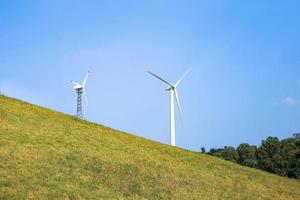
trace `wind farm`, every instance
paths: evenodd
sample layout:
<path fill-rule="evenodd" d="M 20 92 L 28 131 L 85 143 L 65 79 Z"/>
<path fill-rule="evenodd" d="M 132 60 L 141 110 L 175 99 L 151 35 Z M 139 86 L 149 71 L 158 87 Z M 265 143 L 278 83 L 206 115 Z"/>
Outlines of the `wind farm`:
<path fill-rule="evenodd" d="M 291 0 L 281 1 L 173 1 L 167 0 L 95 1 L 55 1 L 46 0 L 42 1 L 0 1 L 0 200 L 25 200 L 29 199 L 62 200 L 108 199 L 151 200 L 300 200 L 300 195 L 300 29 L 300 1 Z"/>

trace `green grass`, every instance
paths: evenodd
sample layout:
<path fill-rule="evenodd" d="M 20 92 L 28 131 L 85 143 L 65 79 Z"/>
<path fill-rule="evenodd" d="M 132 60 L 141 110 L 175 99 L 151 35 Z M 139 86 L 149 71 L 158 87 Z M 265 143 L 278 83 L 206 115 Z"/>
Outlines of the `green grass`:
<path fill-rule="evenodd" d="M 18 100 L 0 96 L 0 199 L 189 199 L 252 199 L 300 199 L 300 181 L 277 176 L 258 170 L 245 167 L 213 157 L 165 145 L 95 124 L 82 121 L 70 116 L 26 103 Z"/>

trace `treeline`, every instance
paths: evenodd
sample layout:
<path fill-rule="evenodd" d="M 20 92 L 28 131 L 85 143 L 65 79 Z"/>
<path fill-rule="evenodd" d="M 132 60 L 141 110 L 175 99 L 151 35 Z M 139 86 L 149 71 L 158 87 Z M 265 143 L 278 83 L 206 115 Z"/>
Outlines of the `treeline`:
<path fill-rule="evenodd" d="M 219 157 L 229 161 L 235 162 L 245 166 L 261 169 L 278 175 L 291 177 L 300 179 L 300 134 L 293 134 L 293 137 L 281 140 L 276 137 L 269 137 L 265 140 L 262 141 L 261 146 L 250 145 L 246 143 L 241 144 L 236 148 L 230 146 L 226 146 L 223 148 L 212 148 L 207 154 Z M 204 153 L 206 149 L 201 148 L 202 153 Z"/>

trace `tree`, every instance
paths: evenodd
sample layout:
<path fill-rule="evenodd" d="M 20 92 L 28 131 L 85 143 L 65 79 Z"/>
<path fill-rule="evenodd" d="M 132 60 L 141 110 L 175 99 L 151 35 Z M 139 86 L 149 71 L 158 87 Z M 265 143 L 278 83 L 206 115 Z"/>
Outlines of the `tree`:
<path fill-rule="evenodd" d="M 252 146 L 246 143 L 242 143 L 244 144 L 240 144 L 237 148 L 237 152 L 239 157 L 238 158 L 238 163 L 239 163 L 246 166 L 251 167 L 255 167 L 257 166 L 257 162 L 256 155 L 257 147 L 253 145 Z"/>
<path fill-rule="evenodd" d="M 299 152 L 300 150 L 300 133 L 295 134 L 292 136 L 294 136 L 294 140 L 297 148 Z"/>
<path fill-rule="evenodd" d="M 296 167 L 297 161 L 297 154 L 299 150 L 298 148 L 297 150 L 296 139 L 294 138 L 289 138 L 281 141 L 281 154 L 283 161 L 282 160 L 283 165 L 281 171 L 281 175 L 287 176 L 294 177 L 293 172 Z"/>
<path fill-rule="evenodd" d="M 276 137 L 268 137 L 267 139 L 262 141 L 262 145 L 258 149 L 256 155 L 258 162 L 259 168 L 280 175 L 286 175 L 282 170 L 284 166 L 284 159 L 281 152 L 281 144 L 280 140 Z"/>
<path fill-rule="evenodd" d="M 205 153 L 206 152 L 205 147 L 201 147 L 201 153 Z"/>
<path fill-rule="evenodd" d="M 300 133 L 292 135 L 295 137 L 289 139 L 287 140 L 292 141 L 290 142 L 294 144 L 292 145 L 289 146 L 292 147 L 289 152 L 287 159 L 289 159 L 290 163 L 289 164 L 289 172 L 288 176 L 300 179 Z"/>
<path fill-rule="evenodd" d="M 223 148 L 213 148 L 209 150 L 211 151 L 207 154 L 222 158 L 222 155 L 221 155 L 224 150 Z"/>
<path fill-rule="evenodd" d="M 235 148 L 230 146 L 226 146 L 223 148 L 214 148 L 210 149 L 210 152 L 208 154 L 218 157 L 222 158 L 229 161 L 237 162 L 238 158 L 238 156 L 237 152 Z"/>
<path fill-rule="evenodd" d="M 234 147 L 226 146 L 223 148 L 214 148 L 209 150 L 208 154 L 222 158 L 231 161 L 236 162 L 240 164 L 245 166 L 258 168 L 273 173 L 283 176 L 298 178 L 300 179 L 300 133 L 298 134 L 294 134 L 292 138 L 284 139 L 280 141 L 277 137 L 269 137 L 265 140 L 263 140 L 261 145 L 258 149 L 256 146 L 245 143 L 241 144 L 235 149 Z"/>
<path fill-rule="evenodd" d="M 300 133 L 297 133 L 293 134 L 293 135 L 296 140 L 300 140 Z"/>
<path fill-rule="evenodd" d="M 230 146 L 225 146 L 222 152 L 221 153 L 222 158 L 224 158 L 225 160 L 234 161 L 232 162 L 237 162 L 238 158 L 238 154 L 235 148 Z"/>
<path fill-rule="evenodd" d="M 292 169 L 291 173 L 291 177 L 297 178 L 300 179 L 300 159 L 297 159 L 295 167 Z"/>

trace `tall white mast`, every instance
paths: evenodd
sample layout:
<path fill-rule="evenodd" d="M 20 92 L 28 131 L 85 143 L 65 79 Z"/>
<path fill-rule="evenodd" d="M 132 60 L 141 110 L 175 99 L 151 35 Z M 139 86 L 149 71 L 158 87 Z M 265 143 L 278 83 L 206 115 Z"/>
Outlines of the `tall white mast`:
<path fill-rule="evenodd" d="M 174 110 L 175 112 L 174 103 L 174 91 L 172 88 L 170 91 L 170 142 L 172 146 L 176 146 L 176 138 L 175 121 L 175 115 Z"/>
<path fill-rule="evenodd" d="M 178 94 L 177 87 L 181 82 L 183 79 L 189 72 L 191 68 L 190 67 L 176 83 L 175 85 L 172 84 L 168 81 L 164 79 L 149 71 L 149 73 L 160 80 L 164 82 L 168 85 L 168 88 L 166 90 L 170 92 L 170 143 L 172 146 L 176 146 L 176 134 L 175 117 L 175 113 L 174 96 L 175 96 L 181 119 L 183 119 L 182 114 L 181 107 Z"/>

